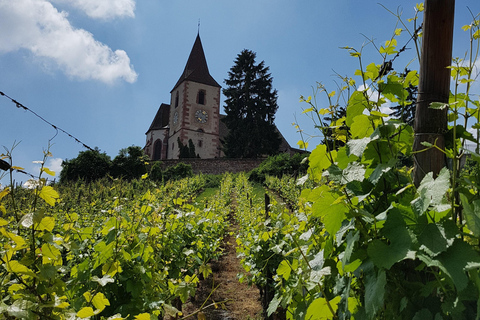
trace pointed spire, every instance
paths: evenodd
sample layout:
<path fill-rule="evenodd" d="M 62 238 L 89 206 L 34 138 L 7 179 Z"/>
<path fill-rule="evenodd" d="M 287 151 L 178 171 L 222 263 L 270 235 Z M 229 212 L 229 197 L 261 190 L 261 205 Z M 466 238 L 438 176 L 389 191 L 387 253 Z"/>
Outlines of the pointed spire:
<path fill-rule="evenodd" d="M 213 78 L 210 74 L 208 68 L 205 56 L 199 34 L 198 33 L 189 57 L 184 70 L 181 76 L 172 90 L 172 91 L 176 89 L 182 82 L 187 80 L 208 85 L 217 87 L 221 87 Z"/>

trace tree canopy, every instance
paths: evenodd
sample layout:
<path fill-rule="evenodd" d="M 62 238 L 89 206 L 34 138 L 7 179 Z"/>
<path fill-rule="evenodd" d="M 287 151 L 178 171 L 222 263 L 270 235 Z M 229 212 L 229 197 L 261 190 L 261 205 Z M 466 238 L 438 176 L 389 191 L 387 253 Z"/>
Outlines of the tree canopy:
<path fill-rule="evenodd" d="M 223 142 L 224 152 L 227 157 L 234 158 L 255 158 L 265 155 L 272 155 L 278 153 L 281 139 L 274 123 L 275 115 L 278 108 L 277 101 L 277 91 L 272 88 L 272 77 L 263 61 L 257 64 L 255 60 L 257 54 L 245 48 L 237 57 L 234 64 L 228 73 L 228 77 L 225 81 L 227 88 L 222 91 L 226 97 L 225 116 L 222 120 L 230 131 Z"/>
<path fill-rule="evenodd" d="M 112 163 L 110 157 L 105 153 L 100 153 L 100 149 L 91 150 L 81 151 L 76 158 L 69 160 L 67 159 L 62 162 L 62 170 L 60 174 L 60 182 L 74 181 L 82 179 L 88 182 L 96 180 L 106 176 L 110 171 Z"/>
<path fill-rule="evenodd" d="M 121 177 L 128 180 L 137 179 L 147 172 L 147 165 L 148 157 L 144 153 L 141 147 L 137 146 L 130 146 L 120 150 L 118 155 L 113 159 L 111 173 L 113 177 L 117 178 Z"/>
<path fill-rule="evenodd" d="M 109 175 L 115 178 L 121 178 L 129 180 L 137 179 L 147 172 L 147 157 L 143 152 L 142 148 L 138 146 L 132 146 L 120 150 L 118 155 L 113 160 L 105 153 L 100 153 L 100 149 L 81 151 L 76 158 L 64 160 L 62 164 L 62 170 L 60 174 L 60 181 L 63 182 L 82 180 L 89 182 L 97 180 Z"/>

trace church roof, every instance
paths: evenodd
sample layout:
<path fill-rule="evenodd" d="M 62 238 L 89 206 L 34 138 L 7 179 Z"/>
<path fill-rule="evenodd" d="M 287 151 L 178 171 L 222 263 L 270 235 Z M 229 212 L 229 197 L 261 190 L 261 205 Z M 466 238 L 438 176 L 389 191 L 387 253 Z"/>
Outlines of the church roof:
<path fill-rule="evenodd" d="M 169 119 L 170 105 L 163 103 L 162 103 L 159 108 L 146 134 L 151 131 L 154 130 L 162 129 L 167 127 L 169 123 Z"/>
<path fill-rule="evenodd" d="M 182 74 L 172 90 L 172 91 L 176 89 L 182 82 L 187 80 L 208 85 L 217 87 L 221 87 L 214 79 L 210 74 L 208 68 L 202 44 L 200 38 L 198 33 L 189 57 L 184 70 Z"/>

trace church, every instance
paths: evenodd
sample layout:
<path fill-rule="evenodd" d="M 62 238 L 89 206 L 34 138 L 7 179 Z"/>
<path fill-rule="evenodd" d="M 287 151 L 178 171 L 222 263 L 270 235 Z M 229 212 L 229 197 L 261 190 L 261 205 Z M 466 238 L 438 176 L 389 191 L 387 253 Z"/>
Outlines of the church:
<path fill-rule="evenodd" d="M 227 135 L 228 130 L 221 120 L 220 107 L 220 93 L 221 87 L 210 74 L 199 34 L 197 36 L 183 72 L 171 91 L 170 104 L 161 104 L 146 134 L 146 144 L 144 148 L 145 153 L 153 160 L 179 159 L 180 145 L 188 146 L 190 139 L 194 146 L 196 154 L 203 159 L 223 158 L 221 139 Z M 281 134 L 282 142 L 280 152 L 295 152 Z"/>

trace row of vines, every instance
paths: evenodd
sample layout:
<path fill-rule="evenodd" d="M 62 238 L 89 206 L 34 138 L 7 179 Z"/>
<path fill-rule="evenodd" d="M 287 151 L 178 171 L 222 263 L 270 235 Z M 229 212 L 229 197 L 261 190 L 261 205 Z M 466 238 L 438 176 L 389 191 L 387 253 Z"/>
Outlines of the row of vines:
<path fill-rule="evenodd" d="M 259 286 L 265 294 L 270 295 L 269 303 L 264 305 L 266 317 L 304 319 L 480 319 L 480 219 L 479 174 L 480 162 L 478 135 L 480 124 L 480 98 L 470 90 L 478 85 L 475 62 L 479 59 L 480 22 L 477 15 L 471 24 L 462 28 L 471 35 L 471 46 L 465 59 L 455 59 L 451 68 L 453 85 L 449 103 L 433 103 L 430 107 L 449 111 L 446 149 L 442 149 L 447 165 L 436 177 L 429 172 L 417 187 L 413 182 L 412 173 L 416 155 L 412 150 L 414 135 L 411 125 L 401 119 L 394 119 L 383 111 L 386 103 L 397 104 L 401 113 L 407 113 L 412 101 L 409 90 L 418 85 L 418 72 L 406 70 L 403 75 L 387 68 L 404 49 L 397 48 L 397 37 L 407 31 L 415 43 L 421 39 L 421 29 L 416 26 L 412 32 L 399 20 L 404 28 L 396 28 L 390 39 L 381 46 L 376 46 L 382 62 L 366 64 L 363 60 L 364 49 L 345 48 L 361 67 L 355 72 L 356 78 L 342 77 L 337 91 L 329 91 L 320 83 L 312 95 L 301 99 L 307 106 L 303 112 L 310 116 L 324 141 L 315 148 L 309 157 L 308 175 L 299 179 L 266 177 L 266 186 L 280 196 L 287 206 L 278 206 L 274 201 L 267 210 L 247 197 L 250 186 L 246 179 L 237 179 L 238 220 L 241 226 L 238 237 L 239 251 L 246 273 L 245 278 Z M 423 144 L 425 149 L 440 148 L 433 142 Z M 423 10 L 423 5 L 417 5 L 417 14 Z"/>
<path fill-rule="evenodd" d="M 194 295 L 199 279 L 208 277 L 212 272 L 208 262 L 221 254 L 220 246 L 228 223 L 227 219 L 230 196 L 218 193 L 208 201 L 208 207 L 196 204 L 192 201 L 205 184 L 205 178 L 201 176 L 186 179 L 157 186 L 147 179 L 131 182 L 102 180 L 86 184 L 82 182 L 55 186 L 45 185 L 45 179 L 40 179 L 35 189 L 5 188 L 0 192 L 0 259 L 0 319 L 161 319 L 166 316 L 175 317 L 181 315 L 181 305 Z M 223 189 L 230 188 L 226 179 Z M 43 173 L 49 173 L 48 168 L 42 168 Z"/>

